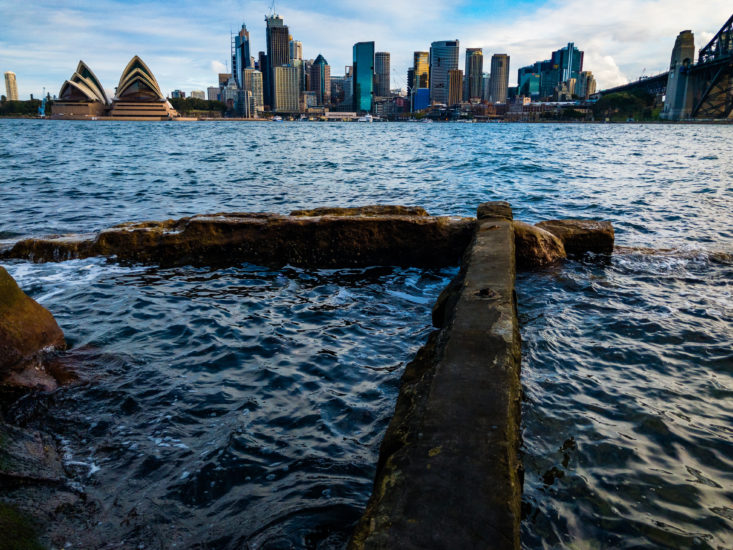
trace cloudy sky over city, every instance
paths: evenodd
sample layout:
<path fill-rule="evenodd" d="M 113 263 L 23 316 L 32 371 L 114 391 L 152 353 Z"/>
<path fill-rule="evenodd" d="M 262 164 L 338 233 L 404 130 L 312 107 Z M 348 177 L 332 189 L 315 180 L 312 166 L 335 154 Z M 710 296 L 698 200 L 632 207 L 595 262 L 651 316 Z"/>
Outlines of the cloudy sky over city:
<path fill-rule="evenodd" d="M 705 0 L 697 4 L 684 0 L 487 0 L 481 2 L 433 0 L 323 0 L 315 1 L 276 1 L 274 10 L 283 17 L 294 39 L 302 41 L 304 58 L 314 58 L 321 52 L 330 64 L 332 75 L 341 75 L 350 61 L 354 42 L 375 40 L 377 51 L 391 51 L 392 88 L 404 87 L 413 51 L 429 49 L 430 41 L 460 39 L 462 69 L 464 47 L 483 47 L 486 73 L 492 53 L 508 53 L 511 59 L 510 86 L 516 83 L 516 68 L 550 57 L 551 52 L 573 41 L 585 54 L 584 69 L 593 72 L 601 89 L 666 70 L 675 37 L 683 29 L 694 31 L 697 50 L 706 44 L 733 12 L 731 0 Z M 0 0 L 0 72 L 15 71 L 21 99 L 47 91 L 53 95 L 73 72 L 79 59 L 86 61 L 108 90 L 113 90 L 126 63 L 135 53 L 141 56 L 154 72 L 165 94 L 176 88 L 188 91 L 216 84 L 218 72 L 226 72 L 230 47 L 230 34 L 246 23 L 252 42 L 253 54 L 265 49 L 264 15 L 273 9 L 269 1 L 201 0 L 158 1 L 130 0 L 35 1 Z"/>

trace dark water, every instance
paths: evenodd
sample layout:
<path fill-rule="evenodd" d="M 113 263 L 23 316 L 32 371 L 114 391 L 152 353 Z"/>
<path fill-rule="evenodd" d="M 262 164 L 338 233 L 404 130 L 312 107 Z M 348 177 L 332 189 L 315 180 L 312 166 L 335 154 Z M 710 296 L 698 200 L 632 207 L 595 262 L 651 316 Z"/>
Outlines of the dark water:
<path fill-rule="evenodd" d="M 213 211 L 287 211 L 312 205 L 417 204 L 436 214 L 472 214 L 484 200 L 510 199 L 517 217 L 531 222 L 556 217 L 604 218 L 614 222 L 618 244 L 673 249 L 662 255 L 636 253 L 572 261 L 545 272 L 522 274 L 517 282 L 523 341 L 524 506 L 523 545 L 527 548 L 731 548 L 733 527 L 733 263 L 733 128 L 723 126 L 181 123 L 174 124 L 1 121 L 0 135 L 0 240 L 51 233 L 94 231 L 120 221 L 167 218 Z M 351 271 L 268 270 L 248 265 L 224 270 L 121 267 L 95 259 L 43 265 L 12 262 L 5 265 L 25 290 L 54 312 L 74 349 L 69 353 L 92 378 L 88 385 L 61 390 L 49 399 L 47 419 L 65 450 L 68 471 L 100 509 L 99 523 L 77 537 L 155 548 L 183 547 L 240 548 L 341 548 L 370 493 L 378 447 L 396 398 L 401 369 L 427 337 L 432 302 L 455 270 L 432 272 L 386 268 Z"/>

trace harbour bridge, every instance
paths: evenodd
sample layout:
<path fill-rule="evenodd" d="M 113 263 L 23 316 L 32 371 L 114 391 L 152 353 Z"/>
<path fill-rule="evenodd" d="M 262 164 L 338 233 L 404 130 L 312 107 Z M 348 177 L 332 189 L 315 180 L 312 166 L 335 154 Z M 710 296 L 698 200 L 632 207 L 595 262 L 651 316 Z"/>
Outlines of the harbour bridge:
<path fill-rule="evenodd" d="M 642 91 L 652 95 L 665 95 L 665 105 L 661 117 L 671 120 L 696 119 L 733 119 L 733 15 L 730 17 L 708 44 L 699 51 L 697 63 L 694 62 L 694 38 L 691 31 L 682 31 L 677 38 L 672 54 L 669 71 L 650 77 L 643 78 L 628 84 L 604 90 L 598 93 L 599 97 L 610 93 Z"/>

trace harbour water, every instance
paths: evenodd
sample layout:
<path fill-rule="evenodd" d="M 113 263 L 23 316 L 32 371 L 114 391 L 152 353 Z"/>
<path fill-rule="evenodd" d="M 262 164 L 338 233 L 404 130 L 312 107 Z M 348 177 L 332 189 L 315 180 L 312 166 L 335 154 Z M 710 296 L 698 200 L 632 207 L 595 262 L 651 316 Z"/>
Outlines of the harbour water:
<path fill-rule="evenodd" d="M 406 204 L 423 206 L 432 214 L 473 215 L 480 201 L 509 200 L 516 218 L 528 221 L 574 217 L 612 220 L 618 245 L 666 251 L 628 250 L 610 257 L 588 257 L 518 277 L 517 289 L 523 346 L 523 459 L 525 469 L 522 538 L 524 548 L 731 548 L 733 515 L 733 126 L 627 125 L 152 123 L 0 121 L 0 241 L 56 233 L 93 232 L 122 221 L 175 218 L 198 213 L 229 211 L 279 212 L 320 205 Z M 50 264 L 4 262 L 23 289 L 55 314 L 71 346 L 67 355 L 84 374 L 85 382 L 13 409 L 13 420 L 53 432 L 77 490 L 88 496 L 95 523 L 73 530 L 75 518 L 62 514 L 51 532 L 56 544 L 158 548 L 342 548 L 369 497 L 380 442 L 396 400 L 401 370 L 428 336 L 432 302 L 457 269 L 435 271 L 384 267 L 355 270 L 320 271 L 243 265 L 226 269 L 193 268 L 163 269 L 89 259 Z"/>

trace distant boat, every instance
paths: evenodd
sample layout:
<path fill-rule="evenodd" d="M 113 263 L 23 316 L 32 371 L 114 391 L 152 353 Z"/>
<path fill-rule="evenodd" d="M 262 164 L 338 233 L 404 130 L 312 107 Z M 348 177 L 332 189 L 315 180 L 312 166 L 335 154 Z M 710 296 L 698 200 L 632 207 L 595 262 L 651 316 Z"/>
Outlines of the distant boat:
<path fill-rule="evenodd" d="M 282 117 L 277 115 L 275 116 L 273 116 L 272 121 L 275 122 L 279 122 L 283 121 Z"/>
<path fill-rule="evenodd" d="M 432 119 L 428 118 L 423 118 L 421 122 L 426 123 L 432 123 L 433 121 Z"/>
<path fill-rule="evenodd" d="M 368 114 L 364 115 L 366 116 L 360 117 L 358 118 L 358 122 L 373 122 L 373 118 L 372 115 Z"/>

